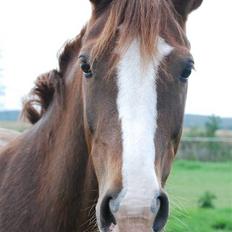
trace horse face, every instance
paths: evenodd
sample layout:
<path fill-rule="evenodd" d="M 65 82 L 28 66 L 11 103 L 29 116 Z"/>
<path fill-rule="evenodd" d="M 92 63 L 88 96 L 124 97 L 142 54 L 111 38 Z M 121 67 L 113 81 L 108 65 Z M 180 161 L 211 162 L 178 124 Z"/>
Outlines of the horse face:
<path fill-rule="evenodd" d="M 107 20 L 111 17 L 110 12 L 111 5 L 115 3 L 114 1 L 92 1 L 94 5 L 93 15 L 88 25 L 82 44 L 79 60 L 83 75 L 83 91 L 84 119 L 87 142 L 99 184 L 99 197 L 97 205 L 97 215 L 98 225 L 101 231 L 152 231 L 160 231 L 166 223 L 168 215 L 168 199 L 163 188 L 170 171 L 172 161 L 176 153 L 181 134 L 187 87 L 187 81 L 193 67 L 193 59 L 190 54 L 187 41 L 181 48 L 173 46 L 168 42 L 168 38 L 164 37 L 160 33 L 155 43 L 154 54 L 144 61 L 144 55 L 141 46 L 142 39 L 135 37 L 121 51 L 117 44 L 121 35 L 127 33 L 120 24 L 114 34 L 111 30 L 113 36 L 107 46 L 97 58 L 93 55 L 97 38 L 104 38 L 105 29 Z M 179 1 L 168 1 L 169 10 L 176 9 L 182 17 L 177 20 L 184 31 L 184 23 L 188 13 L 199 5 L 196 1 L 187 1 L 185 8 L 181 9 Z M 152 20 L 146 23 L 152 24 Z"/>

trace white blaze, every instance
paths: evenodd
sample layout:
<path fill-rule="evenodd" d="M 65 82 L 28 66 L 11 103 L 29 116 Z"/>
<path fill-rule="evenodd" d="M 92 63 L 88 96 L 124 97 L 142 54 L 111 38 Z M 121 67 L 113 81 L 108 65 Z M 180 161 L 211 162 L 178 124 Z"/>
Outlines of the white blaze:
<path fill-rule="evenodd" d="M 122 157 L 122 177 L 123 189 L 119 197 L 120 199 L 120 207 L 125 206 L 130 209 L 132 214 L 145 207 L 150 207 L 155 196 L 159 194 L 160 188 L 155 171 L 154 165 L 155 161 L 155 146 L 154 141 L 157 125 L 157 99 L 156 82 L 159 66 L 164 56 L 168 55 L 172 49 L 161 37 L 158 42 L 157 53 L 153 59 L 143 68 L 140 51 L 139 41 L 134 40 L 120 60 L 118 67 L 118 91 L 117 104 L 119 115 L 121 122 L 123 152 Z"/>

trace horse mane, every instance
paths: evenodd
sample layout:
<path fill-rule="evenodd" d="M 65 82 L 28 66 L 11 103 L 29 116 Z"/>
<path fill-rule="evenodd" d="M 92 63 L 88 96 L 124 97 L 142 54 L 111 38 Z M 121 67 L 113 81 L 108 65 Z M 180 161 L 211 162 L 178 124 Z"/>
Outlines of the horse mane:
<path fill-rule="evenodd" d="M 64 79 L 65 73 L 70 63 L 78 54 L 81 47 L 81 41 L 83 36 L 85 32 L 85 26 L 81 31 L 79 35 L 74 38 L 73 40 L 66 42 L 58 58 L 59 66 L 59 71 L 55 70 L 50 71 L 41 75 L 36 79 L 35 83 L 35 87 L 30 92 L 28 97 L 24 100 L 23 107 L 21 115 L 22 119 L 29 121 L 32 125 L 39 121 L 46 112 L 53 101 L 55 92 L 60 98 L 59 104 L 62 104 L 63 95 L 64 91 Z"/>
<path fill-rule="evenodd" d="M 119 1 L 111 1 L 108 6 L 108 16 L 105 25 L 92 50 L 92 63 L 99 58 L 104 52 L 109 50 L 112 41 L 117 37 L 116 46 L 116 53 L 119 54 L 123 53 L 134 39 L 138 39 L 140 43 L 140 49 L 144 64 L 148 60 L 153 57 L 156 51 L 159 35 L 165 38 L 172 47 L 183 47 L 186 41 L 184 39 L 184 32 L 178 21 L 178 15 L 175 10 L 172 1 L 168 0 L 163 1 L 159 0 L 121 0 Z"/>
<path fill-rule="evenodd" d="M 46 73 L 39 76 L 35 82 L 35 86 L 31 91 L 29 95 L 25 101 L 24 101 L 22 113 L 22 118 L 27 120 L 31 123 L 34 124 L 45 114 L 49 107 L 53 99 L 56 90 L 59 89 L 58 86 L 61 87 L 62 83 L 60 74 L 57 70 L 53 70 L 51 71 Z"/>

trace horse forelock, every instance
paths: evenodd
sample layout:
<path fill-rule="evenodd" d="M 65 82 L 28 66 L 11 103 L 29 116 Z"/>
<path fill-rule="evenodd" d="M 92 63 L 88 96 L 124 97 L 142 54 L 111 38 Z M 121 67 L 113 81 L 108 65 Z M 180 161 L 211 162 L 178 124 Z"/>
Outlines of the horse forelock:
<path fill-rule="evenodd" d="M 140 43 L 140 52 L 143 59 L 146 62 L 156 54 L 158 39 L 159 41 L 159 35 L 168 40 L 167 42 L 174 47 L 181 47 L 185 45 L 184 32 L 178 21 L 178 17 L 171 2 L 170 1 L 150 0 L 142 1 L 144 0 L 122 0 L 118 1 L 113 1 L 109 3 L 109 5 L 105 11 L 108 15 L 107 20 L 101 33 L 96 40 L 91 53 L 91 57 L 93 62 L 99 58 L 106 51 L 110 50 L 111 43 L 116 37 L 116 42 L 115 53 L 120 54 L 125 53 L 132 41 L 137 38 Z"/>
<path fill-rule="evenodd" d="M 28 97 L 24 101 L 22 113 L 21 117 L 24 119 L 28 120 L 30 123 L 34 124 L 41 119 L 41 117 L 45 114 L 53 100 L 55 94 L 57 94 L 61 98 L 63 94 L 63 82 L 62 78 L 60 74 L 57 70 L 53 70 L 51 71 L 46 73 L 39 76 L 35 82 L 35 86 L 31 91 Z M 63 101 L 59 101 L 60 104 Z"/>

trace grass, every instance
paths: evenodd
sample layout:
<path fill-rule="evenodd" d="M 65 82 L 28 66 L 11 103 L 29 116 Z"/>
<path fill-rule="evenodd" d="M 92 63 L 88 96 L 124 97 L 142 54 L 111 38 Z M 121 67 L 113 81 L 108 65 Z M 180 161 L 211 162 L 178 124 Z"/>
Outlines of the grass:
<path fill-rule="evenodd" d="M 174 212 L 173 216 L 171 216 L 166 232 L 209 232 L 213 231 L 217 232 L 221 231 L 222 232 L 231 232 L 232 230 L 232 209 L 226 208 L 228 209 L 191 209 L 187 210 L 184 214 L 182 212 L 174 211 Z"/>
<path fill-rule="evenodd" d="M 232 232 L 232 162 L 218 163 L 207 163 L 191 161 L 176 161 L 175 163 L 167 185 L 167 190 L 169 194 L 171 205 L 171 214 L 168 225 L 165 232 Z M 212 193 L 217 196 L 214 202 L 215 209 L 203 209 L 198 207 L 198 199 L 207 191 Z"/>

